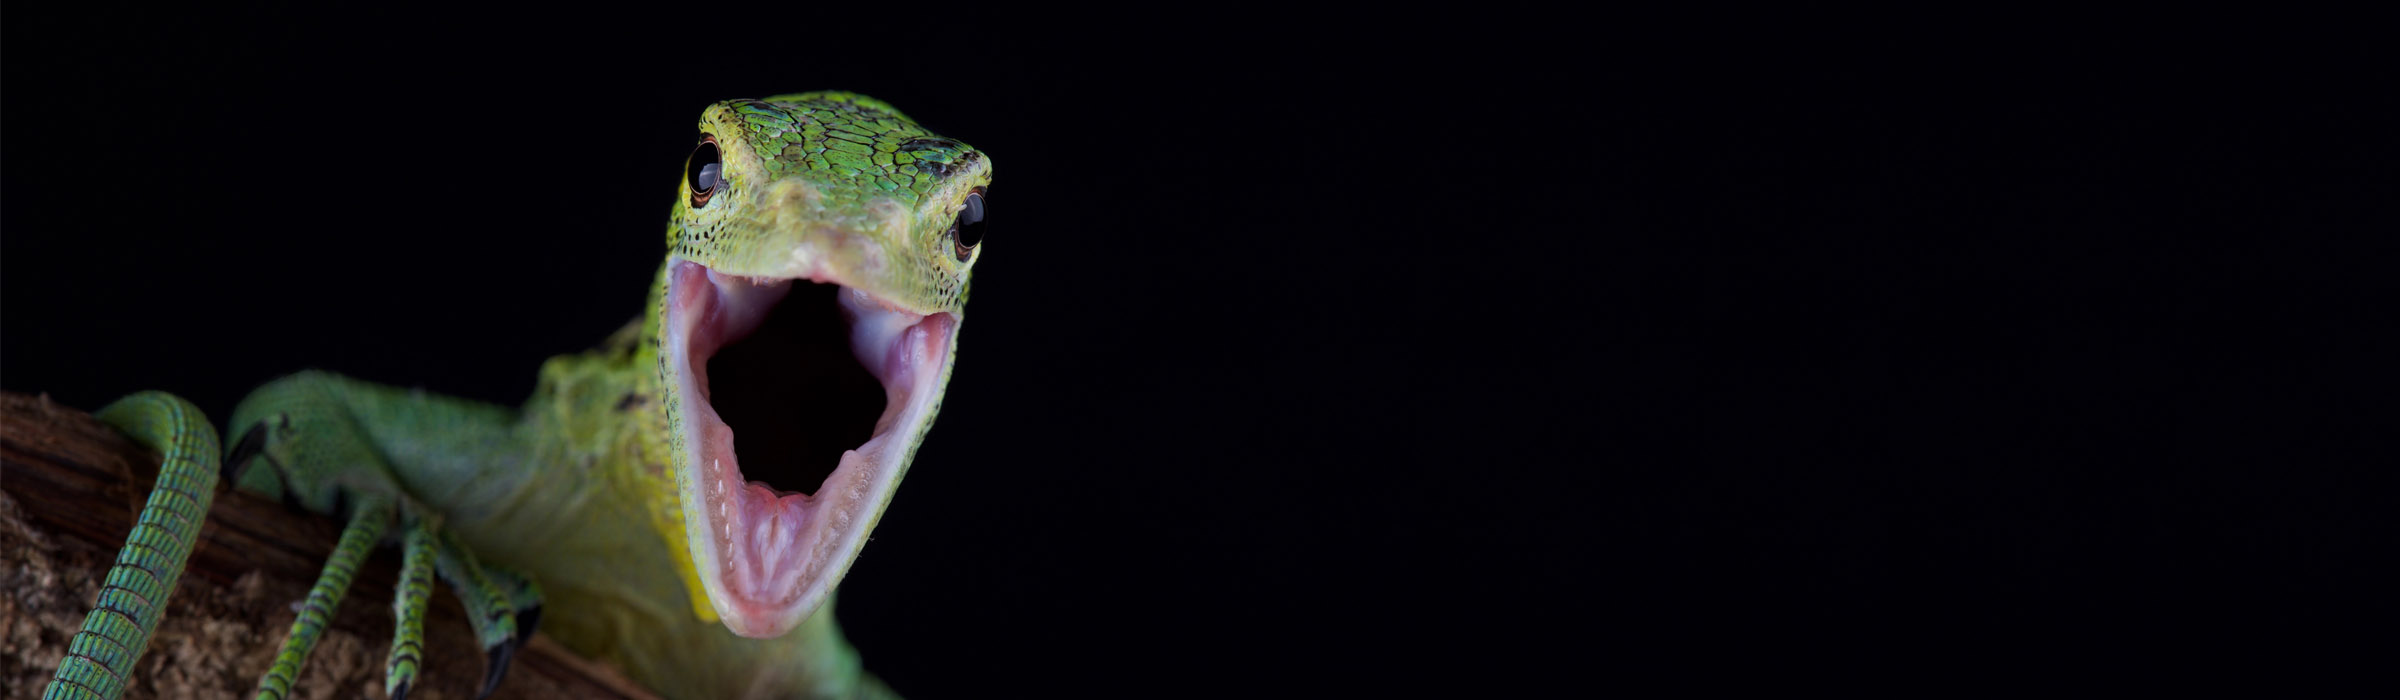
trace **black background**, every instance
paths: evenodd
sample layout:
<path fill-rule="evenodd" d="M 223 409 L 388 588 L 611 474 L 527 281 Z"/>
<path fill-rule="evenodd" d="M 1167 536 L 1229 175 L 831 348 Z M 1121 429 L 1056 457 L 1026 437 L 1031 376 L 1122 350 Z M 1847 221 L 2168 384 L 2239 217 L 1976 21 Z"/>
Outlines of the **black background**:
<path fill-rule="evenodd" d="M 632 28 L 565 16 L 218 13 L 174 16 L 11 6 L 7 29 L 0 386 L 90 409 L 138 388 L 172 389 L 221 417 L 250 385 L 309 366 L 503 403 L 522 400 L 543 357 L 588 346 L 638 312 L 697 111 L 715 100 L 836 87 L 878 96 L 995 159 L 992 226 L 944 415 L 840 599 L 841 619 L 873 669 L 902 692 L 935 698 L 987 689 L 1204 694 L 1318 687 L 1408 692 L 1608 684 L 1673 668 L 1742 676 L 1768 666 L 1887 670 L 1906 659 L 2021 674 L 1997 652 L 2085 659 L 2168 647 L 2231 650 L 2345 638 L 2391 616 L 2389 476 L 2391 315 L 2393 165 L 2391 56 L 2332 41 L 2296 53 L 2245 45 L 2140 46 L 2094 36 L 2012 44 L 1640 41 L 1500 26 L 1192 25 L 1181 19 L 1087 29 L 1055 18 L 934 15 L 875 32 L 873 19 L 643 17 Z"/>

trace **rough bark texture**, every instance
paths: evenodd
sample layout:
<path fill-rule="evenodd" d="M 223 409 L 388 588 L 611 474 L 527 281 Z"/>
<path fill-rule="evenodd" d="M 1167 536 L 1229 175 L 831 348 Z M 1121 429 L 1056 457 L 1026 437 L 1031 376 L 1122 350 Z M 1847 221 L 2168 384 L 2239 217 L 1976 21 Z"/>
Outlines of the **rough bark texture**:
<path fill-rule="evenodd" d="M 0 694 L 13 699 L 38 697 L 98 593 L 99 585 L 155 475 L 159 458 L 78 410 L 52 404 L 47 398 L 0 392 L 0 592 Z M 339 535 L 339 524 L 323 517 L 293 512 L 272 502 L 221 487 L 165 619 L 139 664 L 128 697 L 246 697 L 264 672 Z M 391 588 L 397 577 L 398 555 L 386 547 L 362 569 L 329 630 L 310 657 L 295 693 L 302 698 L 383 697 L 384 664 L 392 633 Z M 606 666 L 582 660 L 539 635 L 515 661 L 494 697 L 559 698 L 648 697 Z M 472 698 L 484 672 L 484 659 L 453 596 L 437 591 L 427 621 L 424 668 L 410 698 Z"/>

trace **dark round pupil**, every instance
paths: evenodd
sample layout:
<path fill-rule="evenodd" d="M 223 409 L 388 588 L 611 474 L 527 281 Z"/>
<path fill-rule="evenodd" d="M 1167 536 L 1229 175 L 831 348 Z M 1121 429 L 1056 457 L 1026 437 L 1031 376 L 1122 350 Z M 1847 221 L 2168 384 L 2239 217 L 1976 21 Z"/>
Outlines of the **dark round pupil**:
<path fill-rule="evenodd" d="M 957 239 L 960 245 L 971 247 L 979 244 L 984 232 L 984 202 L 981 194 L 971 193 L 967 196 L 957 219 Z"/>
<path fill-rule="evenodd" d="M 718 149 L 713 142 L 702 142 L 693 153 L 687 165 L 687 178 L 695 197 L 705 197 L 716 189 L 720 181 L 721 165 Z"/>

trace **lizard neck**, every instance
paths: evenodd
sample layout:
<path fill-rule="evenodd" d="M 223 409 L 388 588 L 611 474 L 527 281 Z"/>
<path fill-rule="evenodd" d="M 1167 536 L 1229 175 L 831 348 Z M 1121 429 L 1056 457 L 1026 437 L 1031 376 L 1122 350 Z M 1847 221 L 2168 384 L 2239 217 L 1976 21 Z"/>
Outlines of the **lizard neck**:
<path fill-rule="evenodd" d="M 552 512 L 549 517 L 562 521 L 584 523 L 624 541 L 617 546 L 648 552 L 655 544 L 660 559 L 655 564 L 678 572 L 686 590 L 674 597 L 690 599 L 701 620 L 715 621 L 714 609 L 706 601 L 684 541 L 684 525 L 665 404 L 657 343 L 666 286 L 664 263 L 652 284 L 644 317 L 624 326 L 592 350 L 550 358 L 543 366 L 535 394 L 523 408 L 520 430 L 534 447 L 544 472 L 568 478 L 548 478 L 540 487 L 551 492 L 578 494 L 565 502 L 580 512 Z"/>

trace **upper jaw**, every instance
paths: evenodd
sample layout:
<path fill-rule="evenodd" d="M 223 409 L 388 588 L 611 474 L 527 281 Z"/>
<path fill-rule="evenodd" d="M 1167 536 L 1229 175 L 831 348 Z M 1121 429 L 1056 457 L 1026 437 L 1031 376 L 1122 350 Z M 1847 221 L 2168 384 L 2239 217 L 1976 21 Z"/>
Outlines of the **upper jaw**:
<path fill-rule="evenodd" d="M 911 278 L 906 263 L 917 255 L 909 243 L 910 211 L 898 202 L 878 197 L 842 205 L 831 204 L 816 185 L 802 179 L 788 178 L 772 182 L 748 202 L 740 235 L 757 237 L 737 246 L 724 246 L 709 252 L 702 262 L 714 273 L 758 280 L 811 281 L 865 291 L 882 307 L 922 315 L 955 310 L 925 305 L 922 295 L 891 287 L 896 281 Z"/>
<path fill-rule="evenodd" d="M 670 261 L 666 322 L 662 328 L 662 356 L 680 398 L 663 406 L 677 430 L 678 486 L 685 523 L 686 544 L 713 607 L 731 631 L 744 636 L 771 637 L 790 630 L 821 605 L 844 574 L 895 491 L 910 452 L 931 419 L 943 375 L 947 374 L 956 317 L 948 312 L 920 313 L 848 284 L 838 296 L 850 328 L 852 354 L 884 385 L 886 403 L 870 440 L 842 454 L 839 465 L 813 493 L 786 493 L 761 482 L 743 482 L 732 430 L 709 403 L 708 357 L 756 327 L 797 280 L 841 283 L 848 266 L 824 268 L 815 264 L 794 277 L 724 274 L 689 259 Z M 806 426 L 744 426 L 748 429 L 810 429 Z"/>

